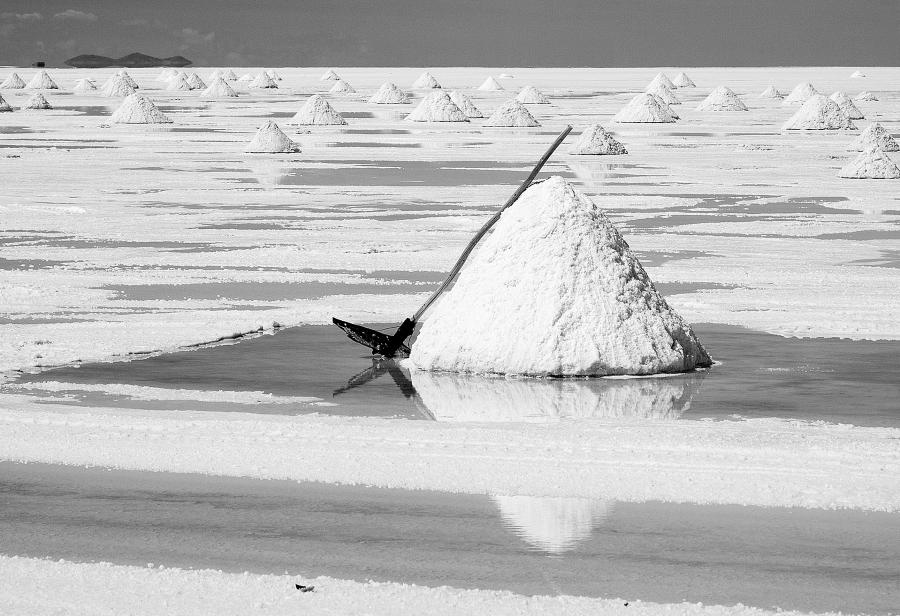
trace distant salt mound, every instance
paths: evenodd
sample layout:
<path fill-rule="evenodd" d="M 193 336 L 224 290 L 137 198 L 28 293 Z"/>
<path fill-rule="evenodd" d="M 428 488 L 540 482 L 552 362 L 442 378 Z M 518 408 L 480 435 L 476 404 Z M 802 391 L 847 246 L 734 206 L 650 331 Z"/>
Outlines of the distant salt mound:
<path fill-rule="evenodd" d="M 254 80 L 254 76 L 249 73 L 246 73 L 236 80 L 239 82 L 246 83 L 248 82 L 252 82 Z"/>
<path fill-rule="evenodd" d="M 672 82 L 676 88 L 691 88 L 696 87 L 695 83 L 683 72 L 680 72 L 672 81 Z"/>
<path fill-rule="evenodd" d="M 367 101 L 374 104 L 410 104 L 408 96 L 394 83 L 387 82 L 381 85 L 378 91 Z"/>
<path fill-rule="evenodd" d="M 161 112 L 151 100 L 139 93 L 135 93 L 126 97 L 118 109 L 112 114 L 111 119 L 112 123 L 125 124 L 148 124 L 171 123 L 171 119 Z"/>
<path fill-rule="evenodd" d="M 258 74 L 248 85 L 248 88 L 257 89 L 277 89 L 278 87 L 277 83 L 269 75 L 263 71 Z"/>
<path fill-rule="evenodd" d="M 855 70 L 850 76 L 850 78 L 864 78 L 867 76 L 859 70 Z"/>
<path fill-rule="evenodd" d="M 13 109 L 5 99 L 0 94 L 0 112 L 11 112 L 14 110 Z"/>
<path fill-rule="evenodd" d="M 283 153 L 300 152 L 299 146 L 288 137 L 278 126 L 274 121 L 268 120 L 264 125 L 260 127 L 246 149 L 247 153 Z"/>
<path fill-rule="evenodd" d="M 25 87 L 28 89 L 58 89 L 58 85 L 51 78 L 46 71 L 41 70 L 31 79 Z"/>
<path fill-rule="evenodd" d="M 121 76 L 131 88 L 135 90 L 139 89 L 139 85 L 130 75 L 125 69 L 121 69 L 117 74 Z"/>
<path fill-rule="evenodd" d="M 102 96 L 109 97 L 125 97 L 132 94 L 136 91 L 128 82 L 123 75 L 117 73 L 110 77 L 104 85 L 100 92 Z"/>
<path fill-rule="evenodd" d="M 186 77 L 183 73 L 179 73 L 169 81 L 166 90 L 171 91 L 189 91 L 192 89 Z"/>
<path fill-rule="evenodd" d="M 304 105 L 292 118 L 292 123 L 303 125 L 347 125 L 346 121 L 330 104 L 322 95 L 315 94 L 309 97 Z"/>
<path fill-rule="evenodd" d="M 455 104 L 447 93 L 443 91 L 436 91 L 428 94 L 423 99 L 413 111 L 406 118 L 407 121 L 419 122 L 468 122 L 470 118 Z"/>
<path fill-rule="evenodd" d="M 484 126 L 497 127 L 538 127 L 540 124 L 523 104 L 517 100 L 512 100 L 506 102 L 496 109 L 484 124 Z"/>
<path fill-rule="evenodd" d="M 497 91 L 504 90 L 504 87 L 492 76 L 488 76 L 485 80 L 478 88 L 478 90 L 485 91 Z"/>
<path fill-rule="evenodd" d="M 228 70 L 224 72 L 223 77 L 226 81 L 236 81 L 238 80 L 238 76 L 236 74 L 232 69 L 228 69 Z"/>
<path fill-rule="evenodd" d="M 89 79 L 78 79 L 73 88 L 73 92 L 80 93 L 96 91 L 97 89 L 96 85 Z"/>
<path fill-rule="evenodd" d="M 412 346 L 411 361 L 418 369 L 467 373 L 551 376 L 643 375 L 686 371 L 710 365 L 711 360 L 687 324 L 663 299 L 622 237 L 600 208 L 561 177 L 555 176 L 529 187 L 516 203 L 506 211 L 463 268 L 453 287 L 433 306 Z"/>
<path fill-rule="evenodd" d="M 514 100 L 524 104 L 550 104 L 550 101 L 541 91 L 534 87 L 529 85 L 521 89 Z"/>
<path fill-rule="evenodd" d="M 412 85 L 412 89 L 440 89 L 441 85 L 432 74 L 425 70 Z"/>
<path fill-rule="evenodd" d="M 283 79 L 281 75 L 276 71 L 273 69 L 271 69 L 266 71 L 266 72 L 269 76 L 271 78 L 275 81 L 282 81 Z"/>
<path fill-rule="evenodd" d="M 332 69 L 328 69 L 320 78 L 321 81 L 336 81 L 342 78 Z"/>
<path fill-rule="evenodd" d="M 784 97 L 782 93 L 776 89 L 774 85 L 770 85 L 760 94 L 759 98 L 774 99 L 781 99 Z"/>
<path fill-rule="evenodd" d="M 161 71 L 161 73 L 154 79 L 158 82 L 167 82 L 169 81 L 178 74 L 178 71 L 172 68 L 166 68 Z"/>
<path fill-rule="evenodd" d="M 222 77 L 222 74 L 220 70 L 217 69 L 207 75 L 207 81 L 211 83 L 212 82 L 221 77 Z"/>
<path fill-rule="evenodd" d="M 48 110 L 53 108 L 41 93 L 35 93 L 28 99 L 22 107 L 23 110 Z"/>
<path fill-rule="evenodd" d="M 499 76 L 499 78 L 504 79 L 513 79 L 515 78 L 514 75 L 506 73 L 501 73 Z"/>
<path fill-rule="evenodd" d="M 208 86 L 196 72 L 192 72 L 187 78 L 187 82 L 192 90 L 200 89 L 201 90 L 205 89 Z"/>
<path fill-rule="evenodd" d="M 575 155 L 622 155 L 627 154 L 626 148 L 619 142 L 599 124 L 592 124 L 585 129 L 569 152 Z"/>
<path fill-rule="evenodd" d="M 801 105 L 814 96 L 818 94 L 817 90 L 808 82 L 804 82 L 799 84 L 798 84 L 784 100 L 782 105 Z"/>
<path fill-rule="evenodd" d="M 237 92 L 220 76 L 212 80 L 210 84 L 201 94 L 201 98 L 219 98 L 238 97 Z"/>
<path fill-rule="evenodd" d="M 830 96 L 829 98 L 838 104 L 839 106 L 850 119 L 853 120 L 865 119 L 865 117 L 859 109 L 855 105 L 850 97 L 845 93 L 841 91 L 837 91 Z"/>
<path fill-rule="evenodd" d="M 654 78 L 648 85 L 646 91 L 661 85 L 671 90 L 676 89 L 675 84 L 664 73 L 660 72 Z"/>
<path fill-rule="evenodd" d="M 661 84 L 650 85 L 646 90 L 647 93 L 656 95 L 660 99 L 667 105 L 676 105 L 681 104 L 681 101 L 679 100 L 671 89 Z"/>
<path fill-rule="evenodd" d="M 620 123 L 673 123 L 677 118 L 671 109 L 660 99 L 653 94 L 643 93 L 636 96 L 621 110 L 613 117 L 614 121 Z"/>
<path fill-rule="evenodd" d="M 841 169 L 837 175 L 842 178 L 855 179 L 895 179 L 900 178 L 900 169 L 886 153 L 876 146 L 872 146 L 863 151 L 852 161 Z"/>
<path fill-rule="evenodd" d="M 874 94 L 868 91 L 863 91 L 854 99 L 858 102 L 873 102 L 879 100 Z"/>
<path fill-rule="evenodd" d="M 827 130 L 848 129 L 855 130 L 856 128 L 852 121 L 846 115 L 838 104 L 822 95 L 816 94 L 807 100 L 793 116 L 783 125 L 782 130 Z"/>
<path fill-rule="evenodd" d="M 343 80 L 337 80 L 330 89 L 329 92 L 335 94 L 351 94 L 357 92 L 350 84 Z"/>
<path fill-rule="evenodd" d="M 896 152 L 900 151 L 900 144 L 877 122 L 872 122 L 860 135 L 851 146 L 848 150 L 860 152 L 864 151 L 872 147 L 876 147 L 885 152 Z"/>
<path fill-rule="evenodd" d="M 695 108 L 699 111 L 714 111 L 718 112 L 729 111 L 748 111 L 747 107 L 739 97 L 729 88 L 725 86 L 718 86 Z"/>
<path fill-rule="evenodd" d="M 13 71 L 0 85 L 0 89 L 21 89 L 25 88 L 25 83 L 17 73 Z"/>
<path fill-rule="evenodd" d="M 465 113 L 468 118 L 484 118 L 483 114 L 472 102 L 465 94 L 460 91 L 455 90 L 450 93 L 450 98 L 457 107 Z"/>

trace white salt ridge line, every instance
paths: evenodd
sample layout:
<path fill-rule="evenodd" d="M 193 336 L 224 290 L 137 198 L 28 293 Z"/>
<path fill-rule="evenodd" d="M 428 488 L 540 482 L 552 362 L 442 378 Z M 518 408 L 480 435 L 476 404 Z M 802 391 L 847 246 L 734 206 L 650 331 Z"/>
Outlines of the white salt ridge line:
<path fill-rule="evenodd" d="M 260 391 L 238 391 L 218 390 L 214 391 L 183 389 L 176 389 L 118 384 L 93 384 L 47 381 L 7 385 L 5 389 L 21 391 L 26 390 L 35 390 L 49 392 L 97 392 L 110 395 L 126 396 L 134 400 L 155 401 L 163 400 L 174 401 L 220 402 L 239 404 L 291 404 L 332 405 L 317 397 L 279 396 Z"/>
<path fill-rule="evenodd" d="M 506 591 L 461 589 L 445 586 L 435 588 L 391 582 L 359 582 L 328 577 L 308 578 L 296 575 L 271 575 L 226 573 L 214 570 L 186 570 L 178 568 L 123 566 L 106 563 L 80 563 L 0 555 L 0 612 L 22 616 L 52 613 L 60 616 L 94 614 L 128 614 L 132 616 L 169 616 L 176 614 L 223 616 L 257 614 L 295 616 L 299 614 L 332 615 L 364 614 L 371 616 L 421 615 L 440 616 L 483 614 L 498 616 L 558 615 L 562 616 L 603 615 L 655 616 L 660 615 L 701 616 L 799 616 L 811 613 L 795 611 L 770 611 L 738 604 L 729 606 L 694 603 L 656 603 L 630 600 L 568 596 L 525 596 Z M 301 593 L 294 586 L 298 583 L 315 586 L 314 592 Z"/>
<path fill-rule="evenodd" d="M 140 411 L 59 406 L 49 410 L 23 396 L 8 395 L 0 409 L 0 456 L 2 460 L 153 471 L 369 485 L 389 488 L 426 489 L 475 494 L 584 497 L 633 502 L 652 501 L 886 511 L 900 511 L 900 430 L 769 419 L 720 422 L 703 421 L 603 420 L 541 424 L 509 423 L 505 424 L 418 422 L 384 419 L 265 415 L 207 412 Z"/>

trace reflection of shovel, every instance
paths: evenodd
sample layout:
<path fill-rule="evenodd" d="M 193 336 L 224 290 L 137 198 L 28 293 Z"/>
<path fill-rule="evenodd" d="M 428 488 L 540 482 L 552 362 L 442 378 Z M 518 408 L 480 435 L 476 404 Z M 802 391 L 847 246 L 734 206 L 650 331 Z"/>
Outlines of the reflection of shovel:
<path fill-rule="evenodd" d="M 461 269 L 471 252 L 482 238 L 499 219 L 503 211 L 512 206 L 531 184 L 543 166 L 573 128 L 567 126 L 538 162 L 528 177 L 498 212 L 487 221 L 468 244 L 440 287 L 436 290 L 411 318 L 405 319 L 394 334 L 390 335 L 358 325 L 334 318 L 333 323 L 344 331 L 351 340 L 372 349 L 373 353 L 389 358 L 393 357 L 399 352 L 408 354 L 410 350 L 405 341 L 413 332 L 417 321 L 438 297 L 447 289 Z"/>
<path fill-rule="evenodd" d="M 406 399 L 411 399 L 416 393 L 412 383 L 394 361 L 390 359 L 377 359 L 373 358 L 372 366 L 353 376 L 349 379 L 347 385 L 334 391 L 333 398 L 357 387 L 361 386 L 380 377 L 386 373 L 390 375 L 397 386 Z"/>

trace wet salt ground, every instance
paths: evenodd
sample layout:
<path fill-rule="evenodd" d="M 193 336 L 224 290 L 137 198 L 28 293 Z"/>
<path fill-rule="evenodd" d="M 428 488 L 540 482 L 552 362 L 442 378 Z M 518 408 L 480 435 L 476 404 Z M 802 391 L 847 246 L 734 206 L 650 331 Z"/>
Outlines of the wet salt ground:
<path fill-rule="evenodd" d="M 324 575 L 357 580 L 399 581 L 430 586 L 502 589 L 524 594 L 568 594 L 666 602 L 741 603 L 767 608 L 878 614 L 892 613 L 900 602 L 895 569 L 900 556 L 900 517 L 885 513 L 649 503 L 633 504 L 593 499 L 467 495 L 219 477 L 0 463 L 0 550 L 8 554 L 137 565 L 152 563 L 170 566 L 299 575 Z"/>
<path fill-rule="evenodd" d="M 136 361 L 88 364 L 23 375 L 15 382 L 46 401 L 148 409 L 215 410 L 285 414 L 324 413 L 337 415 L 403 417 L 411 419 L 489 421 L 613 418 L 717 419 L 773 417 L 872 426 L 900 427 L 900 342 L 853 341 L 836 339 L 790 339 L 730 326 L 699 324 L 694 329 L 718 364 L 708 371 L 641 379 L 492 379 L 486 377 L 409 372 L 393 362 L 374 363 L 365 348 L 350 341 L 334 326 L 304 326 L 230 344 L 156 356 Z M 252 405 L 183 401 L 139 401 L 119 395 L 80 391 L 48 392 L 40 388 L 42 381 L 88 384 L 122 384 L 175 389 L 261 391 L 280 396 L 314 396 L 336 405 L 324 407 L 301 405 Z"/>

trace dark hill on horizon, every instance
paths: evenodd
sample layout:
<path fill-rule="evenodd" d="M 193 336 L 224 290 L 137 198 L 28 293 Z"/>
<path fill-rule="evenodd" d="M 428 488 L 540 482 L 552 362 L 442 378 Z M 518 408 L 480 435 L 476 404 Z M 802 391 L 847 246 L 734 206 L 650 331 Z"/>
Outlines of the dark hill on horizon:
<path fill-rule="evenodd" d="M 115 67 L 136 68 L 159 67 L 184 67 L 193 63 L 182 56 L 174 56 L 166 58 L 159 58 L 137 52 L 118 58 L 112 58 L 98 55 L 84 54 L 66 60 L 64 64 L 77 68 L 94 68 Z"/>

